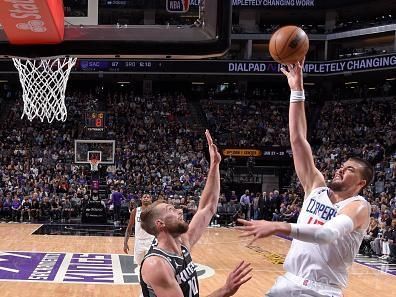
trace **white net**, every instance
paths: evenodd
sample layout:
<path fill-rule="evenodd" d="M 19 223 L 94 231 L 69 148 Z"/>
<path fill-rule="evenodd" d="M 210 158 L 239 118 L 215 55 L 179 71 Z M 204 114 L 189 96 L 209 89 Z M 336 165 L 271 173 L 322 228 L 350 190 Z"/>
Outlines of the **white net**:
<path fill-rule="evenodd" d="M 99 160 L 94 159 L 90 159 L 92 160 L 89 160 L 89 162 L 91 166 L 91 171 L 98 171 Z"/>
<path fill-rule="evenodd" d="M 75 65 L 77 58 L 64 57 L 54 58 L 31 59 L 23 58 L 13 58 L 13 62 L 19 73 L 20 80 L 23 90 L 23 99 L 24 105 L 22 118 L 26 115 L 31 122 L 36 116 L 43 122 L 45 118 L 51 123 L 55 119 L 58 121 L 65 121 L 67 117 L 67 111 L 65 103 L 65 92 L 71 68 Z"/>

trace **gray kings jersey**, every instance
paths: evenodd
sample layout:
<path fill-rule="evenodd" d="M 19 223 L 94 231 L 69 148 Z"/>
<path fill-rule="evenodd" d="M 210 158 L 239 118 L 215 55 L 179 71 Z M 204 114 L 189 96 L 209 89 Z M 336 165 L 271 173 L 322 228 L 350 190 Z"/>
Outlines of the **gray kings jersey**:
<path fill-rule="evenodd" d="M 148 257 L 155 256 L 160 257 L 167 261 L 174 271 L 174 275 L 183 293 L 183 297 L 199 297 L 199 291 L 198 280 L 196 270 L 196 266 L 193 262 L 189 250 L 183 244 L 181 247 L 183 256 L 179 256 L 174 254 L 169 253 L 155 246 L 155 243 L 150 249 L 142 261 L 141 268 L 144 262 Z M 140 269 L 140 281 L 142 292 L 144 297 L 157 297 L 157 296 L 151 287 L 143 281 Z"/>

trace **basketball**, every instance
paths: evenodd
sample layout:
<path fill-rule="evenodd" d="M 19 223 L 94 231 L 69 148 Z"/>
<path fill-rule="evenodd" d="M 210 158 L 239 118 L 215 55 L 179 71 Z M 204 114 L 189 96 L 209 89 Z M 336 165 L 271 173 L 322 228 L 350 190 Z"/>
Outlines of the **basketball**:
<path fill-rule="evenodd" d="M 300 28 L 296 26 L 284 26 L 279 29 L 273 33 L 270 40 L 269 47 L 269 51 L 272 58 L 276 61 L 281 64 L 294 64 L 303 59 L 307 52 L 309 48 L 309 40 L 307 34 Z"/>

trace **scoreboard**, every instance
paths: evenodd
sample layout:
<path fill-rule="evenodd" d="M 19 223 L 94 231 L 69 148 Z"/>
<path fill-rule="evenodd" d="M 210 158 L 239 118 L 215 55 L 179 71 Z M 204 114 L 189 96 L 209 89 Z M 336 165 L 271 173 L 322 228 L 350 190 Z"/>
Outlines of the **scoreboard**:
<path fill-rule="evenodd" d="M 88 130 L 86 131 L 102 132 L 105 130 L 106 126 L 105 120 L 106 118 L 106 113 L 104 112 L 87 112 L 85 115 L 85 128 Z"/>

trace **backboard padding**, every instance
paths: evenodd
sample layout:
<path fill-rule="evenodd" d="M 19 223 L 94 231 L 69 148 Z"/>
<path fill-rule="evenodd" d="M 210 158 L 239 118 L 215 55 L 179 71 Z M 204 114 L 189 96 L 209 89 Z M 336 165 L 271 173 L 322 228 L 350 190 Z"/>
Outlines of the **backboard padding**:
<path fill-rule="evenodd" d="M 9 44 L 6 36 L 0 26 L 0 57 L 20 56 L 25 57 L 74 56 L 81 58 L 85 57 L 96 58 L 152 58 L 197 59 L 224 55 L 230 47 L 231 27 L 231 18 L 232 0 L 204 0 L 205 6 L 197 17 L 200 21 L 180 25 L 172 23 L 153 25 L 110 24 L 106 25 L 89 23 L 97 21 L 97 11 L 93 9 L 89 0 L 90 6 L 87 17 L 81 17 L 81 23 L 78 17 L 67 17 L 64 41 L 59 44 L 27 46 L 23 45 L 17 46 Z M 165 10 L 165 1 L 157 1 L 163 4 Z M 152 3 L 148 1 L 141 3 Z M 196 11 L 199 6 L 195 6 Z"/>

